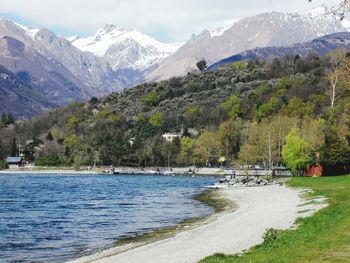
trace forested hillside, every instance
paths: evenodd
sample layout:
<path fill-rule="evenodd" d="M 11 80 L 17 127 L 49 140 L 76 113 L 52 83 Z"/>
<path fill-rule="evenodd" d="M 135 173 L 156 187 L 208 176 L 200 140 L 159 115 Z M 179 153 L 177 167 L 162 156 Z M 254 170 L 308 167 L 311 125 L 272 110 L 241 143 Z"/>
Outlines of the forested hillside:
<path fill-rule="evenodd" d="M 173 78 L 166 81 L 141 85 L 119 94 L 113 94 L 102 99 L 93 98 L 88 103 L 74 103 L 68 107 L 54 110 L 41 117 L 29 121 L 12 124 L 3 124 L 0 132 L 1 146 L 0 159 L 15 153 L 20 142 L 22 150 L 28 160 L 33 160 L 40 165 L 73 165 L 90 164 L 148 166 L 167 166 L 168 158 L 171 165 L 190 165 L 194 163 L 201 165 L 240 164 L 261 164 L 267 166 L 286 164 L 296 172 L 303 170 L 307 165 L 319 162 L 330 165 L 349 163 L 350 153 L 349 141 L 350 137 L 350 98 L 349 93 L 350 69 L 350 58 L 347 52 L 338 50 L 323 57 L 313 56 L 302 58 L 298 56 L 279 59 L 269 59 L 264 62 L 235 62 L 215 71 L 188 74 L 184 77 Z M 162 136 L 166 132 L 179 133 L 182 137 L 171 142 L 166 142 Z"/>

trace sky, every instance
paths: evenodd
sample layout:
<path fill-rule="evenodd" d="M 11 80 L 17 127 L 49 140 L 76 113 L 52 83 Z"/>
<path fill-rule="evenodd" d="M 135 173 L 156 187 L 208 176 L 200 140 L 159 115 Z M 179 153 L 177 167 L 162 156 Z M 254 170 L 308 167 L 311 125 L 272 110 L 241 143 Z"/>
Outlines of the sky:
<path fill-rule="evenodd" d="M 37 28 L 48 28 L 56 33 L 67 37 L 75 35 L 84 37 L 93 35 L 96 31 L 107 23 L 111 23 L 122 27 L 135 28 L 142 32 L 165 42 L 184 42 L 194 33 L 199 33 L 205 29 L 213 29 L 231 24 L 239 19 L 265 12 L 276 11 L 306 13 L 314 7 L 324 3 L 331 7 L 341 0 L 313 0 L 311 4 L 306 0 L 0 0 L 0 15 L 20 24 Z"/>

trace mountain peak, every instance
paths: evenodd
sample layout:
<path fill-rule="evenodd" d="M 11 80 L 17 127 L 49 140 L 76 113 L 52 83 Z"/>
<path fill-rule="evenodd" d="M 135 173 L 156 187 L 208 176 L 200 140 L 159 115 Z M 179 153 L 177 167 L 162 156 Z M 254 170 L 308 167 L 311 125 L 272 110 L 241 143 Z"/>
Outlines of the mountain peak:
<path fill-rule="evenodd" d="M 128 28 L 124 28 L 119 26 L 112 23 L 108 23 L 102 28 L 98 30 L 96 35 L 103 35 L 113 33 L 115 31 L 119 31 L 117 32 L 124 31 L 132 31 L 133 29 Z"/>
<path fill-rule="evenodd" d="M 323 4 L 321 5 L 316 7 L 310 10 L 307 15 L 314 18 L 315 17 L 317 17 L 329 14 L 330 10 L 327 5 Z"/>
<path fill-rule="evenodd" d="M 104 27 L 97 31 L 94 36 L 86 38 L 75 38 L 71 39 L 71 43 L 81 50 L 84 51 L 88 51 L 100 57 L 104 57 L 107 61 L 114 69 L 125 68 L 139 69 L 143 70 L 157 63 L 161 60 L 175 52 L 179 48 L 179 44 L 169 44 L 161 42 L 154 38 L 140 32 L 132 28 L 123 28 L 110 23 Z"/>

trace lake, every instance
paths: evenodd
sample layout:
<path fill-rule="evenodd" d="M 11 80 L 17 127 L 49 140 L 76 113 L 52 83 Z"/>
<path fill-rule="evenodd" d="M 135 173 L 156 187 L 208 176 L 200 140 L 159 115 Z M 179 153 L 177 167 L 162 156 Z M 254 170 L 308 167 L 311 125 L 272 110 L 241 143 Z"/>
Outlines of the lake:
<path fill-rule="evenodd" d="M 161 176 L 129 176 L 87 175 L 19 174 L 0 174 L 0 262 L 61 262 L 93 253 L 105 248 L 111 247 L 115 241 L 122 236 L 148 232 L 158 228 L 174 225 L 185 219 L 210 215 L 214 210 L 210 207 L 192 199 L 193 195 L 203 191 L 203 187 L 214 183 L 215 179 L 203 178 Z"/>

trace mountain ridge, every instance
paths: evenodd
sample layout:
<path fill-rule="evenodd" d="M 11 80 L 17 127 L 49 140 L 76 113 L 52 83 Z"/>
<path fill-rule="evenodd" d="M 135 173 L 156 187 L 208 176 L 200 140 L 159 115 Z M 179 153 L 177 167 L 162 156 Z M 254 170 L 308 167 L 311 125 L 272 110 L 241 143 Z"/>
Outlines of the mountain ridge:
<path fill-rule="evenodd" d="M 289 46 L 275 47 L 255 48 L 257 49 L 248 50 L 238 54 L 229 57 L 219 61 L 209 66 L 207 70 L 216 70 L 221 67 L 234 62 L 241 61 L 267 60 L 269 57 L 282 58 L 286 56 L 295 56 L 299 55 L 304 57 L 310 55 L 317 55 L 322 56 L 331 51 L 335 49 L 346 49 L 350 50 L 350 32 L 339 32 L 317 38 L 309 42 L 294 44 Z"/>
<path fill-rule="evenodd" d="M 282 46 L 309 41 L 318 37 L 338 32 L 349 31 L 344 25 L 347 21 L 343 22 L 337 17 L 329 13 L 325 6 L 321 6 L 305 15 L 276 12 L 268 12 L 241 19 L 236 22 L 229 28 L 225 30 L 221 36 L 217 36 L 211 37 L 208 30 L 203 32 L 197 36 L 193 36 L 191 40 L 181 47 L 173 54 L 160 63 L 157 67 L 145 76 L 146 81 L 152 81 L 163 80 L 175 76 L 180 76 L 192 71 L 196 70 L 196 62 L 204 58 L 210 64 L 217 62 L 224 57 L 228 57 L 241 52 L 258 47 L 277 46 Z"/>

